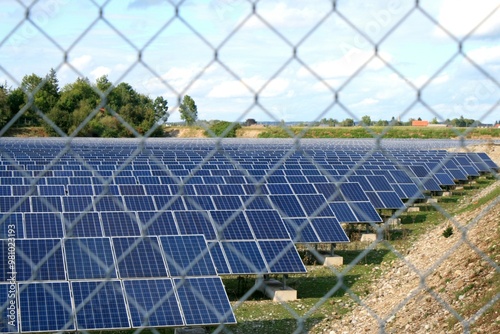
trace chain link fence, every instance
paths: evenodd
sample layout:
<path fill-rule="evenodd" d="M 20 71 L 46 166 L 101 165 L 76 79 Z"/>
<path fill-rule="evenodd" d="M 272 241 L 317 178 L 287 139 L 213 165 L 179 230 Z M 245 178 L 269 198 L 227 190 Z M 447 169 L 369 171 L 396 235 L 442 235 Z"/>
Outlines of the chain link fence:
<path fill-rule="evenodd" d="M 483 30 L 495 25 L 500 5 L 493 3 L 488 12 L 472 24 L 464 17 L 466 29 L 454 30 L 450 22 L 442 22 L 433 5 L 417 1 L 392 1 L 374 5 L 366 3 L 353 5 L 343 1 L 315 1 L 289 10 L 285 2 L 271 1 L 220 0 L 200 1 L 204 5 L 198 9 L 196 1 L 128 1 L 131 9 L 158 5 L 166 13 L 154 32 L 137 43 L 130 31 L 124 32 L 122 21 L 130 18 L 113 16 L 114 1 L 89 0 L 87 5 L 93 12 L 83 29 L 75 29 L 64 11 L 72 2 L 64 0 L 30 1 L 3 1 L 0 5 L 15 4 L 26 14 L 0 38 L 0 49 L 8 49 L 19 56 L 19 67 L 26 60 L 35 60 L 24 54 L 36 52 L 32 48 L 34 38 L 44 38 L 45 45 L 38 56 L 52 58 L 50 65 L 58 72 L 68 71 L 82 78 L 89 76 L 79 62 L 80 45 L 102 33 L 104 40 L 116 39 L 121 42 L 128 61 L 113 79 L 114 84 L 128 80 L 139 66 L 143 69 L 137 81 L 140 88 L 163 87 L 171 97 L 170 118 L 178 117 L 182 97 L 197 87 L 216 66 L 223 71 L 227 81 L 243 90 L 247 103 L 236 103 L 228 115 L 234 121 L 233 126 L 249 117 L 257 110 L 259 116 L 278 123 L 293 116 L 284 99 L 275 104 L 269 103 L 269 93 L 291 66 L 301 66 L 297 83 L 306 77 L 315 81 L 326 97 L 320 109 L 310 112 L 305 104 L 299 108 L 304 118 L 315 122 L 327 117 L 348 117 L 359 123 L 364 113 L 350 98 L 354 82 L 367 79 L 364 72 L 375 67 L 384 69 L 384 74 L 405 86 L 406 92 L 411 92 L 396 112 L 398 118 L 409 117 L 416 108 L 440 121 L 472 113 L 480 121 L 489 120 L 498 112 L 499 78 L 494 66 L 487 65 L 469 46 L 477 42 L 476 35 L 496 39 Z M 459 325 L 451 324 L 447 331 L 469 331 L 480 318 L 496 309 L 500 294 L 477 291 L 487 297 L 477 310 L 461 313 L 455 304 L 446 300 L 432 283 L 435 275 L 441 275 L 440 266 L 454 256 L 461 245 L 466 245 L 493 275 L 490 279 L 499 279 L 498 255 L 490 258 L 491 250 L 479 249 L 468 232 L 481 223 L 481 218 L 497 212 L 498 198 L 477 212 L 471 223 L 463 225 L 437 202 L 428 206 L 448 220 L 460 236 L 443 254 L 438 254 L 424 266 L 414 257 L 408 257 L 382 236 L 388 232 L 389 224 L 369 224 L 379 237 L 355 252 L 348 245 L 338 246 L 338 251 L 353 252 L 352 261 L 344 266 L 328 268 L 337 282 L 308 309 L 300 308 L 296 302 L 282 303 L 282 308 L 295 325 L 282 332 L 335 331 L 335 327 L 312 327 L 315 312 L 334 303 L 341 290 L 375 322 L 369 331 L 392 332 L 391 323 L 424 291 Z M 71 155 L 105 187 L 110 187 L 116 177 L 127 170 L 154 140 L 150 137 L 161 124 L 157 122 L 151 129 L 140 132 L 107 104 L 112 85 L 106 90 L 94 89 L 101 101 L 82 120 L 79 126 L 67 133 L 58 126 L 56 120 L 49 117 L 35 96 L 47 82 L 47 78 L 25 92 L 27 103 L 9 119 L 0 131 L 2 137 L 28 112 L 33 112 L 63 138 L 60 152 L 50 152 L 48 163 L 26 188 L 21 200 L 14 203 L 1 217 L 0 223 L 5 226 L 27 199 L 38 192 L 37 184 L 67 155 Z M 393 253 L 391 263 L 403 263 L 409 274 L 420 283 L 410 289 L 396 302 L 382 312 L 373 309 L 360 294 L 351 290 L 349 280 L 353 270 L 382 249 Z M 72 151 L 72 143 L 82 143 L 75 138 L 105 107 L 137 140 L 130 142 L 136 147 L 124 158 L 118 156 L 118 168 L 109 176 L 96 169 L 96 165 Z M 394 48 L 391 40 L 404 25 L 415 24 L 415 16 L 423 20 L 456 47 L 453 52 L 435 52 L 439 62 L 423 78 L 394 62 L 384 48 Z M 307 151 L 315 145 L 302 138 L 312 129 L 307 124 L 299 134 L 294 134 L 285 123 L 280 124 L 292 140 L 265 144 L 283 154 L 271 162 L 265 178 L 253 177 L 253 185 L 258 189 L 294 155 L 303 154 L 302 160 L 313 165 L 327 177 L 332 177 L 318 158 Z M 205 150 L 196 150 L 196 163 L 186 176 L 176 178 L 178 189 L 173 198 L 182 198 L 187 185 L 217 156 L 221 156 L 243 175 L 250 175 L 244 163 L 225 151 L 227 142 L 244 148 L 246 144 L 217 137 L 203 143 Z M 427 100 L 427 91 L 438 81 L 446 82 L 446 69 L 458 61 L 463 62 L 478 78 L 454 97 L 449 108 Z M 188 34 L 199 42 L 193 52 L 209 55 L 181 79 L 163 74 L 169 69 L 161 61 L 187 45 L 169 45 L 169 36 L 176 33 Z M 256 34 L 255 39 L 270 39 L 281 46 L 281 52 L 247 49 L 250 65 L 245 58 L 234 60 L 226 51 L 250 25 L 259 25 L 265 29 L 264 35 Z M 402 168 L 401 162 L 392 155 L 391 150 L 403 144 L 385 140 L 384 135 L 395 126 L 393 121 L 379 134 L 370 130 L 375 140 L 358 144 L 366 152 L 351 169 L 355 171 L 375 154 L 381 154 L 389 161 Z M 311 56 L 310 43 L 322 43 L 316 34 L 327 26 L 329 21 L 336 21 L 339 30 L 328 30 L 325 54 Z M 17 252 L 17 258 L 32 264 L 34 274 L 43 269 L 45 263 L 63 247 L 58 243 L 36 264 L 24 252 Z M 246 291 L 239 291 L 232 305 L 237 313 L 260 287 L 252 284 Z M 263 77 L 249 79 L 243 75 L 245 66 L 263 66 L 267 56 L 271 65 Z M 0 57 L 0 71 L 7 80 L 19 86 L 21 81 L 7 61 Z M 23 176 L 19 160 L 3 147 L 1 151 L 2 160 Z M 308 18 L 313 23 L 301 26 L 300 35 L 294 35 L 283 21 Z M 111 268 L 86 244 L 84 250 L 112 280 Z M 73 314 L 73 310 L 53 285 L 48 291 L 64 310 Z M 325 256 L 317 247 L 302 245 L 298 249 L 313 256 L 313 262 Z M 465 136 L 476 127 L 477 123 L 465 130 L 454 128 L 461 147 L 466 148 Z M 166 175 L 177 176 L 152 154 L 148 159 Z M 77 312 L 85 308 L 101 287 L 111 288 L 104 282 L 76 307 Z M 171 291 L 149 310 L 140 310 L 148 317 L 173 295 Z M 101 192 L 88 207 L 82 205 L 82 216 L 108 196 Z M 222 324 L 210 328 L 218 332 L 239 332 L 238 327 Z M 145 35 L 146 18 L 135 23 L 134 28 L 138 35 Z M 191 270 L 207 255 L 205 251 L 198 255 L 190 266 L 179 270 Z M 48 198 L 41 197 L 42 204 L 55 212 L 61 212 Z M 122 259 L 132 253 L 143 239 L 139 239 L 122 253 Z M 398 209 L 391 218 L 418 219 Z M 201 304 L 212 305 L 199 291 L 194 291 Z M 418 50 L 409 45 L 405 52 L 413 53 L 411 59 L 419 58 Z M 96 39 L 103 60 L 109 51 Z M 349 331 L 362 331 L 352 319 Z M 323 10 L 311 19 L 314 6 L 320 6 Z M 220 322 L 226 322 L 228 315 L 217 311 Z M 71 330 L 71 323 L 63 323 L 60 332 Z M 329 149 L 351 145 L 336 141 Z M 236 218 L 233 214 L 222 226 L 227 228 Z M 139 309 L 138 296 L 127 296 Z M 424 309 L 429 301 L 423 298 L 417 301 Z M 268 331 L 264 322 L 253 330 Z M 61 34 L 70 35 L 69 41 L 61 42 Z M 155 58 L 148 54 L 154 48 L 160 55 Z M 325 207 L 320 207 L 310 215 L 314 218 Z M 191 140 L 186 146 L 196 147 L 201 144 Z M 204 15 L 208 23 L 200 24 L 197 20 Z M 279 251 L 276 262 L 289 250 Z M 3 303 L 2 314 L 8 310 L 8 301 Z M 368 91 L 379 95 L 386 88 Z M 449 145 L 435 142 L 433 149 Z M 200 126 L 210 133 L 208 125 L 202 122 Z M 416 203 L 418 198 L 409 198 L 408 204 Z M 147 328 L 157 334 L 164 329 Z M 335 40 L 337 32 L 347 37 Z M 445 1 L 447 8 L 452 10 L 455 6 Z M 216 29 L 219 34 L 214 38 L 211 29 Z M 497 317 L 492 328 L 500 326 Z M 158 51 L 158 41 L 165 50 Z M 333 322 L 342 320 L 325 316 Z M 338 55 L 342 62 L 331 60 Z M 259 195 L 258 190 L 247 201 Z M 211 12 L 195 12 L 202 8 Z M 198 203 L 191 204 L 200 211 Z M 108 205 L 121 205 L 111 201 Z M 463 286 L 460 296 L 466 293 Z M 225 86 L 228 91 L 235 87 Z M 81 217 L 73 224 L 75 228 Z"/>

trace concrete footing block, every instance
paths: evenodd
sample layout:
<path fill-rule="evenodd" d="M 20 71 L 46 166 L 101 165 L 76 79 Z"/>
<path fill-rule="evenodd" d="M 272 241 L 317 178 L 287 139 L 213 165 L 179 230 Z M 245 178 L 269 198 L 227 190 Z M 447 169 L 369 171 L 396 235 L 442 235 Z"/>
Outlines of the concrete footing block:
<path fill-rule="evenodd" d="M 332 255 L 330 256 L 324 257 L 323 266 L 342 266 L 343 264 L 343 257 L 341 256 L 336 255 Z"/>
<path fill-rule="evenodd" d="M 446 191 L 442 193 L 443 198 L 444 197 L 448 197 L 452 196 L 452 192 L 448 191 Z"/>
<path fill-rule="evenodd" d="M 418 212 L 420 211 L 420 207 L 408 207 L 407 210 L 407 212 Z"/>
<path fill-rule="evenodd" d="M 259 289 L 263 293 L 274 301 L 278 302 L 287 301 L 293 301 L 297 300 L 297 292 L 298 291 L 286 286 L 284 287 L 282 282 L 272 279 L 271 280 L 267 280 L 263 282 Z"/>
<path fill-rule="evenodd" d="M 374 233 L 364 233 L 362 234 L 361 235 L 361 242 L 373 242 L 377 240 L 377 235 Z"/>
<path fill-rule="evenodd" d="M 401 219 L 399 218 L 388 218 L 387 220 L 387 224 L 391 227 L 399 227 L 401 224 Z"/>
<path fill-rule="evenodd" d="M 438 199 L 434 198 L 428 198 L 426 202 L 427 203 L 438 203 Z"/>

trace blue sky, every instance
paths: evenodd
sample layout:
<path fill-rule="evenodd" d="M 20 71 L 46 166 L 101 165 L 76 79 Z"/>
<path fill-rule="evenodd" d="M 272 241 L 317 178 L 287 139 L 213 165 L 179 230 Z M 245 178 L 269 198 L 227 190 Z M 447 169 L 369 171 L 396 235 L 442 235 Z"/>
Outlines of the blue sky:
<path fill-rule="evenodd" d="M 492 123 L 500 119 L 500 4 L 498 0 L 422 0 L 415 11 L 415 1 L 396 0 L 382 1 L 336 1 L 336 12 L 332 13 L 332 0 L 263 0 L 255 2 L 255 13 L 252 12 L 252 1 L 240 0 L 125 0 L 97 1 L 50 0 L 30 1 L 0 0 L 0 80 L 16 87 L 24 75 L 34 73 L 43 76 L 52 68 L 56 68 L 61 87 L 82 75 L 92 80 L 106 74 L 114 82 L 126 81 L 140 92 L 154 97 L 162 94 L 169 102 L 171 114 L 169 121 L 178 121 L 178 98 L 188 93 L 196 101 L 200 119 L 221 119 L 234 121 L 254 118 L 258 121 L 310 121 L 328 118 L 342 120 L 348 117 L 358 120 L 368 114 L 373 120 L 397 118 L 450 119 L 462 116 Z M 422 103 L 416 101 L 416 89 L 421 89 Z M 458 53 L 459 41 L 467 58 Z M 433 21 L 439 22 L 447 32 L 438 27 Z M 25 20 L 28 7 L 30 20 Z M 373 43 L 378 44 L 377 55 Z"/>

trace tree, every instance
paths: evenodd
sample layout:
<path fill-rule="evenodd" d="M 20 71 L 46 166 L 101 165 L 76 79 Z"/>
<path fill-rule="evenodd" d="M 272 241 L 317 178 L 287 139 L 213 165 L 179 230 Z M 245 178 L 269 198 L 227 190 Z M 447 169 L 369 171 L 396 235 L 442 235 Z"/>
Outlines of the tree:
<path fill-rule="evenodd" d="M 371 117 L 367 115 L 366 115 L 361 118 L 362 123 L 366 126 L 370 126 L 372 124 Z"/>
<path fill-rule="evenodd" d="M 153 101 L 153 106 L 155 122 L 162 123 L 168 122 L 167 121 L 169 116 L 168 109 L 168 101 L 161 96 L 159 96 Z"/>
<path fill-rule="evenodd" d="M 12 116 L 11 115 L 11 111 L 8 102 L 8 91 L 6 83 L 5 85 L 0 85 L 0 131 L 4 126 L 4 125 L 8 123 Z"/>
<path fill-rule="evenodd" d="M 347 118 L 341 122 L 341 125 L 345 127 L 349 127 L 354 126 L 354 120 L 350 118 Z"/>
<path fill-rule="evenodd" d="M 437 117 L 435 117 L 431 120 L 431 124 L 438 124 L 439 122 L 438 123 Z"/>
<path fill-rule="evenodd" d="M 194 124 L 197 120 L 198 115 L 197 114 L 197 107 L 194 101 L 189 95 L 185 95 L 182 102 L 179 107 L 180 116 L 183 121 L 188 125 L 190 125 Z"/>

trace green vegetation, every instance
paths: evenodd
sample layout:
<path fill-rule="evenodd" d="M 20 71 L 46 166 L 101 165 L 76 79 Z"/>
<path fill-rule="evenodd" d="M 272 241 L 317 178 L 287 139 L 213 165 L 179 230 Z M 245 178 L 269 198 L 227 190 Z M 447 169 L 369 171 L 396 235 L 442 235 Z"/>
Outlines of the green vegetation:
<path fill-rule="evenodd" d="M 12 120 L 12 127 L 33 127 L 42 126 L 49 136 L 60 136 L 71 135 L 93 137 L 130 137 L 139 135 L 156 136 L 164 135 L 162 124 L 168 119 L 168 109 L 167 102 L 163 97 L 151 98 L 136 91 L 128 84 L 123 82 L 115 86 L 105 76 L 98 78 L 94 84 L 85 78 L 79 78 L 73 83 L 66 85 L 60 90 L 55 71 L 51 70 L 43 79 L 35 74 L 28 75 L 23 78 L 20 87 L 14 89 L 8 88 L 6 84 L 0 87 L 0 128 Z"/>
<path fill-rule="evenodd" d="M 290 127 L 286 128 L 277 126 L 268 127 L 258 136 L 261 138 L 289 138 L 296 136 L 303 138 L 375 138 L 380 135 L 384 138 L 404 138 L 427 139 L 451 139 L 463 136 L 467 138 L 484 137 L 500 137 L 500 128 L 458 128 L 436 127 L 422 127 L 396 126 L 388 128 L 379 126 L 365 127 L 314 127 L 310 128 L 302 127 Z"/>
<path fill-rule="evenodd" d="M 194 101 L 189 95 L 185 95 L 182 102 L 179 107 L 180 116 L 183 121 L 188 125 L 192 125 L 196 122 L 198 118 L 198 114 L 197 107 Z"/>
<path fill-rule="evenodd" d="M 225 121 L 213 121 L 210 125 L 207 131 L 205 131 L 205 136 L 210 137 L 214 137 L 235 138 L 236 136 L 236 131 L 241 128 L 241 124 Z"/>
<path fill-rule="evenodd" d="M 443 232 L 443 234 L 442 232 L 443 237 L 448 238 L 452 235 L 453 235 L 453 228 L 450 226 L 448 226 Z"/>

